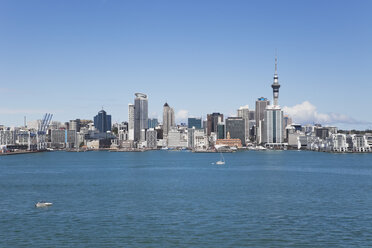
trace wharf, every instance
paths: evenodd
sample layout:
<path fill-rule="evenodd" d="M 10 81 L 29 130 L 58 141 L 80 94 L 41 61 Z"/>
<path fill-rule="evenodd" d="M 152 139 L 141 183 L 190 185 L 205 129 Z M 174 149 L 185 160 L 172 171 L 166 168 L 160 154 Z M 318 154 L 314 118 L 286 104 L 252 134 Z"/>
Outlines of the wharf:
<path fill-rule="evenodd" d="M 46 152 L 44 151 L 29 151 L 25 150 L 27 151 L 21 150 L 23 151 L 18 151 L 10 152 L 0 153 L 0 156 L 12 155 L 27 154 L 33 153 Z"/>

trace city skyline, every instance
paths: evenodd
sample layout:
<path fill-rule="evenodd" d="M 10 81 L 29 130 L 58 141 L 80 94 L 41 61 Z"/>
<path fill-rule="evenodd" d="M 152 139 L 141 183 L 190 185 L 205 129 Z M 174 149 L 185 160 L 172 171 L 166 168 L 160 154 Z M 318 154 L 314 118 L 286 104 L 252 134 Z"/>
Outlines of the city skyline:
<path fill-rule="evenodd" d="M 127 121 L 128 103 L 132 101 L 134 92 L 143 92 L 149 95 L 149 116 L 161 119 L 163 103 L 168 102 L 174 108 L 177 122 L 190 116 L 206 118 L 207 113 L 219 112 L 227 116 L 234 116 L 239 107 L 247 104 L 253 109 L 257 98 L 263 96 L 273 101 L 270 87 L 274 70 L 275 48 L 278 52 L 278 71 L 281 83 L 280 104 L 285 113 L 290 114 L 296 122 L 323 122 L 350 129 L 371 129 L 372 117 L 360 106 L 368 106 L 369 93 L 372 89 L 369 80 L 372 32 L 369 27 L 372 19 L 368 12 L 372 4 L 366 1 L 351 3 L 343 1 L 335 3 L 327 2 L 298 3 L 293 1 L 255 3 L 237 2 L 233 5 L 226 2 L 198 2 L 157 4 L 153 3 L 126 3 L 107 1 L 49 3 L 45 1 L 15 3 L 6 0 L 1 4 L 0 31 L 4 38 L 0 42 L 1 59 L 0 79 L 3 104 L 0 108 L 0 124 L 15 126 L 22 125 L 24 116 L 29 120 L 40 119 L 45 112 L 54 113 L 54 120 L 66 121 L 78 118 L 91 119 L 103 105 L 105 110 L 112 115 L 112 122 Z M 207 96 L 208 104 L 204 101 Z"/>

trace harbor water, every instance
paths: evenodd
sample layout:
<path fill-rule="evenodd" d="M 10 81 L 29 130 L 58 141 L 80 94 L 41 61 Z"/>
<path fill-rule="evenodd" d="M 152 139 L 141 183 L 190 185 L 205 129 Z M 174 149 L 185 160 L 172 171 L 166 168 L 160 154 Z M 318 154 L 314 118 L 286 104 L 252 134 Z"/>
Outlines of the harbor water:
<path fill-rule="evenodd" d="M 184 151 L 151 151 L 145 152 L 51 152 L 0 157 L 0 247 L 372 247 L 372 154 L 337 154 L 297 151 L 249 151 L 224 154 L 226 165 L 215 165 L 221 156 L 216 153 L 195 153 Z M 43 208 L 35 208 L 35 203 L 41 200 L 52 202 L 54 206 Z"/>

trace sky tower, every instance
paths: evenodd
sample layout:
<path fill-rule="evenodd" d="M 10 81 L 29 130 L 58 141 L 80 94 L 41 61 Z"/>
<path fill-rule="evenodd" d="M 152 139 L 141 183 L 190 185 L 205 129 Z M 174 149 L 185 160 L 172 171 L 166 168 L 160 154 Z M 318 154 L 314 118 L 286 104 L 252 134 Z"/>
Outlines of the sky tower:
<path fill-rule="evenodd" d="M 277 58 L 275 55 L 275 66 L 274 81 L 272 85 L 273 90 L 274 106 L 278 106 L 278 100 L 280 84 L 278 82 L 277 65 Z"/>

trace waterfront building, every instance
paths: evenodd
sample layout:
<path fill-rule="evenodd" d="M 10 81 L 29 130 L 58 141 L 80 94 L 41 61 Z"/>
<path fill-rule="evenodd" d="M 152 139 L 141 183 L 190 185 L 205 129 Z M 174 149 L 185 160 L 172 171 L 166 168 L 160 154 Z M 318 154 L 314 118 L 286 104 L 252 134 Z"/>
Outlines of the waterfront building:
<path fill-rule="evenodd" d="M 348 145 L 346 139 L 346 135 L 344 134 L 332 134 L 331 137 L 331 145 L 330 147 L 331 151 L 336 152 L 346 152 L 348 149 Z"/>
<path fill-rule="evenodd" d="M 159 125 L 158 120 L 157 118 L 149 118 L 148 121 L 148 128 L 154 128 L 158 126 Z"/>
<path fill-rule="evenodd" d="M 263 127 L 264 125 L 264 112 L 267 106 L 270 105 L 270 101 L 267 98 L 261 97 L 256 100 L 255 108 L 256 107 L 255 111 L 256 129 L 256 142 L 260 144 L 261 143 L 263 142 L 262 135 L 264 131 Z"/>
<path fill-rule="evenodd" d="M 372 134 L 368 133 L 369 134 L 366 134 L 367 143 L 369 146 L 371 151 L 372 149 Z"/>
<path fill-rule="evenodd" d="M 50 136 L 51 142 L 51 147 L 54 148 L 60 148 L 58 149 L 65 148 L 71 148 L 78 147 L 77 140 L 77 134 L 76 130 L 68 130 L 60 129 L 58 130 L 51 130 Z"/>
<path fill-rule="evenodd" d="M 166 137 L 167 137 L 168 133 L 169 133 L 170 129 L 175 127 L 175 118 L 174 109 L 169 106 L 168 103 L 165 103 L 163 107 L 163 136 Z"/>
<path fill-rule="evenodd" d="M 207 150 L 209 146 L 208 137 L 205 133 L 203 129 L 190 128 L 189 130 L 188 128 L 188 146 L 190 149 L 197 150 Z"/>
<path fill-rule="evenodd" d="M 191 128 L 195 127 L 197 129 L 201 129 L 202 127 L 202 122 L 201 118 L 188 118 L 188 128 Z"/>
<path fill-rule="evenodd" d="M 239 139 L 241 140 L 241 144 L 244 145 L 246 143 L 245 130 L 245 119 L 244 119 L 241 117 L 228 117 L 225 122 L 226 124 L 226 133 L 229 133 L 231 139 Z"/>
<path fill-rule="evenodd" d="M 139 141 L 141 136 L 141 130 L 145 129 L 145 131 L 148 127 L 148 98 L 146 94 L 140 93 L 135 93 L 134 114 L 134 139 L 135 141 Z"/>
<path fill-rule="evenodd" d="M 249 123 L 250 112 L 249 107 L 248 105 L 244 105 L 246 106 L 241 106 L 237 111 L 237 117 L 241 117 L 242 118 L 245 120 L 245 139 L 247 139 L 243 142 L 246 143 L 248 141 L 249 141 L 250 134 Z"/>
<path fill-rule="evenodd" d="M 242 144 L 241 139 L 237 138 L 238 139 L 231 138 L 230 134 L 231 133 L 227 132 L 227 138 L 225 139 L 217 139 L 216 141 L 216 145 L 219 146 L 224 146 L 240 148 L 242 147 Z"/>
<path fill-rule="evenodd" d="M 223 114 L 217 113 L 207 114 L 207 135 L 210 136 L 212 132 L 216 133 L 217 131 L 217 127 L 218 123 L 222 123 L 224 120 Z"/>
<path fill-rule="evenodd" d="M 187 137 L 185 134 L 175 128 L 172 128 L 172 129 L 168 131 L 167 142 L 168 149 L 169 148 L 185 148 L 188 146 Z"/>
<path fill-rule="evenodd" d="M 153 149 L 157 148 L 157 133 L 155 129 L 154 128 L 150 128 L 146 131 L 146 135 L 147 147 L 149 148 L 153 148 Z"/>
<path fill-rule="evenodd" d="M 128 139 L 130 140 L 134 140 L 134 104 L 130 104 L 132 103 L 128 104 Z"/>
<path fill-rule="evenodd" d="M 358 134 L 353 134 L 355 135 L 351 135 L 352 139 L 352 151 L 357 152 L 370 152 L 370 146 L 367 139 L 367 136 Z"/>
<path fill-rule="evenodd" d="M 100 133 L 106 133 L 107 131 L 111 131 L 111 115 L 107 115 L 106 111 L 102 110 L 98 112 L 98 113 L 94 118 L 94 125 L 97 130 L 99 130 Z"/>

